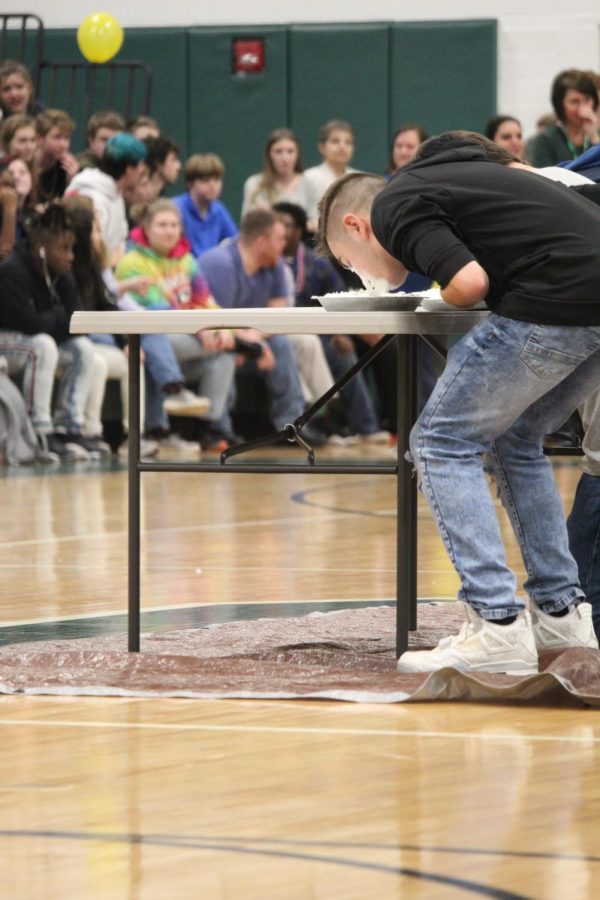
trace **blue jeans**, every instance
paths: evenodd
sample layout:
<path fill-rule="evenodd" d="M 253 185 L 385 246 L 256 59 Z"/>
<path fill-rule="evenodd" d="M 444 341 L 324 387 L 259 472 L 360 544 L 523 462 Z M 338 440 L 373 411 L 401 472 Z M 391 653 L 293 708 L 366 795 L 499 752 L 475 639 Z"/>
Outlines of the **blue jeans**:
<path fill-rule="evenodd" d="M 363 372 L 359 372 L 340 392 L 348 422 L 351 428 L 358 433 L 365 435 L 376 433 L 381 429 L 372 397 L 369 391 Z M 357 356 L 355 352 L 343 355 L 332 345 L 330 336 L 321 336 L 327 362 L 336 381 L 343 377 L 357 361 Z"/>
<path fill-rule="evenodd" d="M 185 381 L 182 372 L 167 336 L 162 334 L 145 334 L 140 336 L 140 344 L 144 357 L 145 391 L 145 424 L 147 430 L 168 427 L 168 417 L 163 408 L 163 402 L 165 398 L 163 391 L 164 386 L 172 383 Z M 90 336 L 93 342 L 112 346 L 116 346 L 116 341 L 113 335 L 109 334 L 97 333 Z"/>
<path fill-rule="evenodd" d="M 580 582 L 588 600 L 592 606 L 592 614 L 596 635 L 600 637 L 600 478 L 583 472 L 577 488 L 572 510 L 567 522 L 570 549 L 577 563 Z"/>
<path fill-rule="evenodd" d="M 276 430 L 282 429 L 286 424 L 291 423 L 304 412 L 304 397 L 296 365 L 293 347 L 288 337 L 284 335 L 273 335 L 268 338 L 268 342 L 275 358 L 275 367 L 270 371 L 262 372 L 269 397 L 269 412 L 270 418 Z"/>
<path fill-rule="evenodd" d="M 171 334 L 169 338 L 170 344 L 182 369 L 185 381 L 192 385 L 199 394 L 208 398 L 211 403 L 210 409 L 203 415 L 202 419 L 212 423 L 221 423 L 226 413 L 228 398 L 235 373 L 235 355 L 227 352 L 208 352 L 194 334 Z"/>
<path fill-rule="evenodd" d="M 499 619 L 517 614 L 524 604 L 516 598 L 516 580 L 507 565 L 498 521 L 485 473 L 491 473 L 516 535 L 527 573 L 524 586 L 531 599 L 545 612 L 557 611 L 585 597 L 579 583 L 577 566 L 569 550 L 566 525 L 550 462 L 543 454 L 542 436 L 555 430 L 600 383 L 600 327 L 533 325 L 492 314 L 466 335 L 449 351 L 447 366 L 411 432 L 410 451 L 421 489 L 429 502 L 451 560 L 461 580 L 459 596 L 486 619 Z"/>

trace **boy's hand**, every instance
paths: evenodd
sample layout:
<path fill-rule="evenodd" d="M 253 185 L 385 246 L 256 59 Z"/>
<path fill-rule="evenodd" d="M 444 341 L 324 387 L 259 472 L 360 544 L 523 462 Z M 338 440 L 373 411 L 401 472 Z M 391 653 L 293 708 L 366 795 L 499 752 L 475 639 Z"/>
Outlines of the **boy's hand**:
<path fill-rule="evenodd" d="M 462 308 L 470 308 L 483 301 L 487 295 L 489 288 L 489 281 L 486 272 L 474 259 L 461 268 L 441 291 L 442 300 L 450 304 Z"/>
<path fill-rule="evenodd" d="M 75 156 L 68 151 L 65 151 L 59 160 L 61 165 L 68 177 L 69 181 L 76 175 L 80 168 L 80 166 Z"/>
<path fill-rule="evenodd" d="M 0 204 L 5 211 L 18 209 L 18 195 L 15 189 L 6 185 L 5 187 L 0 188 Z"/>
<path fill-rule="evenodd" d="M 146 276 L 134 276 L 119 282 L 118 287 L 118 294 L 120 296 L 129 291 L 145 296 L 150 286 L 155 283 L 155 280 Z"/>
<path fill-rule="evenodd" d="M 593 141 L 597 141 L 598 135 L 598 126 L 597 115 L 590 99 L 589 103 L 580 105 L 579 116 L 586 135 Z"/>

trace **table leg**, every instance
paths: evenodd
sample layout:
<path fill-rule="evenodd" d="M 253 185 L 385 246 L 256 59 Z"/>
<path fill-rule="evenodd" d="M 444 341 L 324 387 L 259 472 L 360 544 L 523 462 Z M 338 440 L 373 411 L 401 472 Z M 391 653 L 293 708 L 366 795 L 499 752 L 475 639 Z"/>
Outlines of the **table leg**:
<path fill-rule="evenodd" d="M 410 432 L 416 418 L 417 406 L 417 349 L 418 335 L 397 335 L 398 367 L 397 375 L 398 383 L 397 420 L 398 452 L 397 499 L 397 599 L 396 644 L 397 656 L 401 655 L 408 647 L 408 631 L 417 629 L 417 521 L 416 510 L 417 506 L 416 483 L 412 473 L 412 465 L 403 458 L 409 446 Z"/>
<path fill-rule="evenodd" d="M 139 469 L 140 455 L 140 335 L 130 335 L 128 346 L 129 354 L 128 365 L 129 401 L 128 467 L 128 512 L 129 518 L 128 541 L 128 651 L 139 652 L 140 648 L 140 473 Z"/>

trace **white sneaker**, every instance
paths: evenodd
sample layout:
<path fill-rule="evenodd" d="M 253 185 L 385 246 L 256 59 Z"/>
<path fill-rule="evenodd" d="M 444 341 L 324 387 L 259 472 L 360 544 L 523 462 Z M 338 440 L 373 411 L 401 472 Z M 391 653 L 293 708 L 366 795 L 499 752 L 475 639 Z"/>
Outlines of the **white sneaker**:
<path fill-rule="evenodd" d="M 151 440 L 144 438 L 140 438 L 140 458 L 142 459 L 151 458 L 157 455 L 160 449 L 159 442 L 155 440 Z M 127 439 L 123 444 L 120 445 L 117 452 L 119 457 L 122 459 L 127 459 L 129 452 L 129 443 Z"/>
<path fill-rule="evenodd" d="M 407 651 L 399 658 L 397 668 L 401 673 L 420 673 L 436 671 L 444 667 L 450 667 L 461 671 L 499 673 L 522 675 L 538 673 L 538 660 L 529 610 L 519 614 L 515 622 L 509 625 L 499 625 L 482 618 L 467 603 L 462 603 L 467 618 L 458 635 L 443 638 L 433 650 Z"/>
<path fill-rule="evenodd" d="M 210 410 L 211 403 L 208 398 L 198 396 L 188 389 L 184 389 L 177 393 L 168 395 L 163 402 L 163 407 L 167 414 L 175 416 L 201 416 Z"/>
<path fill-rule="evenodd" d="M 329 436 L 328 444 L 336 446 L 353 446 L 359 443 L 360 439 L 358 435 L 354 434 L 343 435 L 334 433 Z"/>
<path fill-rule="evenodd" d="M 388 431 L 382 430 L 370 434 L 362 435 L 362 440 L 369 444 L 389 444 L 391 440 L 391 433 Z"/>
<path fill-rule="evenodd" d="M 584 602 L 571 605 L 567 614 L 561 617 L 553 616 L 544 612 L 532 602 L 530 606 L 534 637 L 538 652 L 563 650 L 568 648 L 581 647 L 598 649 L 599 645 L 593 628 L 591 604 Z"/>
<path fill-rule="evenodd" d="M 169 435 L 158 439 L 160 449 L 183 454 L 201 456 L 201 447 L 199 442 L 188 441 L 183 438 L 177 433 L 170 433 Z"/>

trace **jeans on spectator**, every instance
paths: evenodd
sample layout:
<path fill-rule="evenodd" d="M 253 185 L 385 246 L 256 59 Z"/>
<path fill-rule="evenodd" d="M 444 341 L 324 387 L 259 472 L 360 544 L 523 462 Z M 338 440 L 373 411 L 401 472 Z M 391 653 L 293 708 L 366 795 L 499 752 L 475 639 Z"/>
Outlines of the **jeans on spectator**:
<path fill-rule="evenodd" d="M 381 429 L 373 401 L 363 373 L 360 372 L 339 392 L 344 404 L 344 409 L 349 425 L 353 431 L 365 435 L 376 433 Z M 357 361 L 357 356 L 354 352 L 344 355 L 339 352 L 331 343 L 330 336 L 322 336 L 322 340 L 326 358 L 336 382 L 343 377 Z"/>
<path fill-rule="evenodd" d="M 95 353 L 93 344 L 87 337 L 79 336 L 59 343 L 58 373 L 59 380 L 54 421 L 57 428 L 73 434 L 79 434 L 83 431 L 86 401 L 95 378 L 102 374 L 98 371 L 98 358 Z M 104 378 L 106 370 L 103 366 Z"/>
<path fill-rule="evenodd" d="M 8 371 L 11 376 L 21 376 L 21 388 L 29 416 L 36 431 L 41 434 L 50 434 L 53 429 L 51 411 L 51 403 L 55 374 L 58 362 L 58 349 L 55 341 L 50 335 L 43 333 L 28 335 L 17 332 L 0 330 L 0 355 L 6 357 L 8 364 Z"/>
<path fill-rule="evenodd" d="M 581 586 L 592 606 L 592 614 L 596 635 L 600 638 L 600 476 L 583 473 L 578 484 L 572 509 L 567 522 L 570 549 L 577 563 Z"/>
<path fill-rule="evenodd" d="M 527 574 L 524 588 L 534 602 L 545 612 L 558 611 L 585 597 L 579 583 L 577 566 L 569 550 L 567 531 L 560 497 L 554 481 L 551 464 L 543 453 L 541 436 L 554 430 L 600 382 L 600 327 L 534 325 L 491 314 L 450 349 L 447 366 L 411 432 L 410 452 L 421 488 L 429 502 L 451 560 L 461 579 L 460 597 L 485 618 L 494 620 L 518 614 L 524 604 L 515 597 L 516 581 L 507 565 L 495 508 L 486 479 L 486 469 L 493 477 L 519 543 Z"/>
<path fill-rule="evenodd" d="M 170 343 L 166 336 L 161 334 L 143 334 L 139 340 L 143 352 L 145 377 L 140 379 L 141 403 L 143 413 L 140 418 L 140 427 L 144 430 L 144 418 L 149 429 L 168 427 L 168 418 L 163 409 L 164 394 L 163 389 L 166 384 L 183 382 L 184 378 Z M 117 344 L 113 335 L 107 334 L 94 334 L 90 336 L 95 343 L 117 348 Z M 125 427 L 128 428 L 128 392 L 124 396 L 125 386 L 123 382 L 121 390 Z M 117 374 L 112 376 L 109 370 L 109 377 L 121 377 Z"/>
<path fill-rule="evenodd" d="M 185 381 L 195 387 L 199 394 L 208 398 L 211 403 L 210 409 L 203 415 L 203 419 L 212 423 L 220 422 L 226 410 L 227 400 L 235 372 L 235 354 L 226 352 L 209 353 L 195 335 L 185 334 L 171 334 L 169 339 L 183 373 Z"/>
<path fill-rule="evenodd" d="M 268 338 L 268 342 L 275 358 L 275 366 L 272 370 L 262 373 L 269 397 L 269 412 L 271 420 L 276 430 L 282 429 L 286 424 L 291 423 L 302 414 L 304 407 L 304 398 L 296 364 L 292 343 L 286 335 L 273 335 Z"/>

